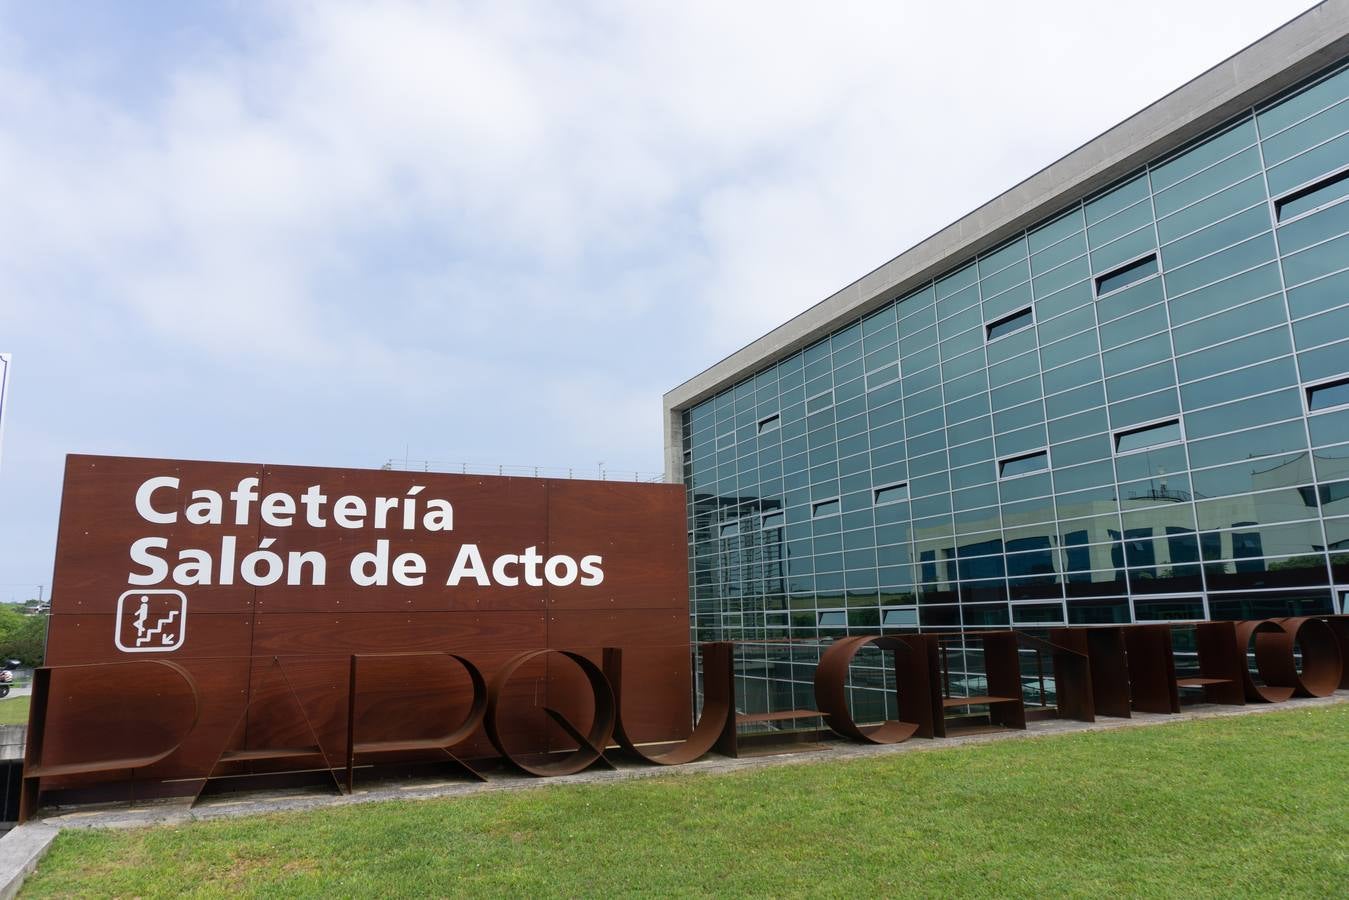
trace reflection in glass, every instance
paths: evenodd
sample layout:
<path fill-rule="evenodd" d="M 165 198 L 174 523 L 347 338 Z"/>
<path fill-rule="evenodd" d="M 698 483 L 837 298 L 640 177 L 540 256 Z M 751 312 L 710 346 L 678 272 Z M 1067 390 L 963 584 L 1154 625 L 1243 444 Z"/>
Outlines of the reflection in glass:
<path fill-rule="evenodd" d="M 1259 108 L 1265 141 L 1259 147 L 1251 114 L 998 246 L 796 351 L 759 369 L 682 413 L 679 459 L 687 492 L 691 609 L 696 639 L 794 639 L 801 645 L 739 651 L 747 704 L 808 704 L 820 636 L 881 629 L 993 627 L 1190 620 L 1208 613 L 1219 618 L 1320 614 L 1333 610 L 1330 585 L 1349 585 L 1349 274 L 1343 149 L 1349 142 L 1329 132 L 1309 143 L 1324 109 L 1349 109 L 1349 74 L 1339 75 Z M 883 668 L 864 665 L 852 698 L 856 709 L 889 712 L 872 698 L 884 685 Z M 956 647 L 950 661 L 962 678 L 981 664 Z M 1270 231 L 1267 180 L 1273 193 L 1280 241 Z"/>

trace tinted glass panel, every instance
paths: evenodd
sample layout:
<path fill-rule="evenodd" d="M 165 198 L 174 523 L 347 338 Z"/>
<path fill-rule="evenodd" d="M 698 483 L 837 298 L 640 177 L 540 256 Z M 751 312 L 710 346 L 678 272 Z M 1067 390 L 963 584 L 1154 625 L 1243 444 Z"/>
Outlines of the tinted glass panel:
<path fill-rule="evenodd" d="M 1187 385 L 1181 389 L 1182 400 L 1187 408 L 1210 406 L 1267 389 L 1295 383 L 1297 379 L 1296 366 L 1290 356 L 1282 359 L 1260 364 L 1213 378 Z"/>
<path fill-rule="evenodd" d="M 1106 219 L 1146 198 L 1148 191 L 1147 180 L 1139 176 L 1135 176 L 1125 183 L 1109 189 L 1085 204 L 1086 222 L 1091 225 Z"/>
<path fill-rule="evenodd" d="M 1169 598 L 1165 599 L 1134 600 L 1134 605 L 1137 621 L 1158 621 L 1203 619 L 1203 601 L 1199 598 Z"/>
<path fill-rule="evenodd" d="M 1304 285 L 1290 290 L 1288 296 L 1290 311 L 1293 318 L 1299 318 L 1339 306 L 1349 301 L 1349 270 Z"/>
<path fill-rule="evenodd" d="M 1243 121 L 1230 127 L 1230 129 L 1214 136 L 1202 139 L 1159 165 L 1152 167 L 1151 178 L 1154 191 L 1160 193 L 1168 187 L 1177 183 L 1254 143 L 1257 136 L 1251 118 L 1247 117 Z"/>
<path fill-rule="evenodd" d="M 1270 105 L 1258 113 L 1260 129 L 1264 135 L 1273 135 L 1314 113 L 1342 99 L 1349 91 L 1349 68 L 1332 75 Z"/>

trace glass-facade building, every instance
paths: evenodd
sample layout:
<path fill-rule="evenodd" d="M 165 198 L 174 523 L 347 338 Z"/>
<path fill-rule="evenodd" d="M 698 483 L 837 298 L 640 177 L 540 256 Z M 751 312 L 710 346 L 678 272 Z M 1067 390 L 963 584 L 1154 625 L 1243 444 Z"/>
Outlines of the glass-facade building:
<path fill-rule="evenodd" d="M 737 641 L 742 707 L 758 711 L 810 705 L 814 668 L 824 641 L 844 634 L 1013 627 L 1039 633 L 1054 625 L 1229 619 L 1349 611 L 1349 204 L 1349 67 L 1348 62 L 1244 111 L 1204 136 L 1123 176 L 972 258 L 954 259 L 946 271 L 676 414 L 687 504 L 693 639 Z"/>

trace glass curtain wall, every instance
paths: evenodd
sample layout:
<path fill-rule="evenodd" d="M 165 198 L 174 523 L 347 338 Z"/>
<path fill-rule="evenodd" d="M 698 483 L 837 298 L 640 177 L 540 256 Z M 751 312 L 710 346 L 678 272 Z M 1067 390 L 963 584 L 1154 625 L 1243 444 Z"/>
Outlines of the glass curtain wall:
<path fill-rule="evenodd" d="M 693 639 L 746 641 L 738 653 L 742 709 L 764 711 L 813 705 L 811 684 L 822 641 L 846 634 L 1261 617 L 1339 611 L 1349 576 L 1349 69 L 1338 68 L 1237 120 L 683 413 Z M 885 667 L 858 668 L 858 715 L 882 711 Z M 978 690 L 978 659 L 954 647 L 952 690 Z"/>

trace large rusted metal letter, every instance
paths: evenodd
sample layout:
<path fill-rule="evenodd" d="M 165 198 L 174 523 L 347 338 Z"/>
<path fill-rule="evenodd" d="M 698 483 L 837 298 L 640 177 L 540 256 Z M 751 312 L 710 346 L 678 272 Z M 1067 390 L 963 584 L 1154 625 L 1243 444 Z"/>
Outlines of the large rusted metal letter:
<path fill-rule="evenodd" d="M 242 764 L 251 770 L 240 777 L 244 779 L 267 778 L 266 774 L 252 773 L 252 765 L 258 763 L 277 764 L 288 760 L 292 765 L 285 771 L 300 772 L 308 770 L 312 762 L 322 759 L 322 770 L 330 780 L 336 793 L 342 794 L 342 785 L 303 705 L 279 657 L 275 655 L 263 669 L 260 683 L 252 688 L 235 724 L 211 767 L 199 786 L 193 800 L 194 806 L 211 784 L 217 780 L 216 772 L 222 764 Z M 259 746 L 229 749 L 237 736 L 246 735 L 246 725 L 250 711 L 259 697 L 268 696 L 264 688 L 273 672 L 279 673 L 284 686 L 283 701 L 288 698 L 303 723 L 310 740 L 308 744 Z"/>
<path fill-rule="evenodd" d="M 1131 717 L 1129 676 L 1124 637 L 1120 626 L 1070 627 L 1049 629 L 1050 640 L 1087 656 L 1090 678 L 1093 708 L 1096 714 L 1115 717 Z"/>
<path fill-rule="evenodd" d="M 1339 647 L 1342 662 L 1339 689 L 1349 689 L 1349 614 L 1344 615 L 1333 615 L 1321 617 L 1330 629 Z"/>
<path fill-rule="evenodd" d="M 358 756 L 365 757 L 388 753 L 427 751 L 441 755 L 470 777 L 479 781 L 487 780 L 450 750 L 475 732 L 485 717 L 487 705 L 487 690 L 485 681 L 478 668 L 468 659 L 457 654 L 445 652 L 409 652 L 403 653 L 355 654 L 350 657 L 346 770 L 346 789 L 349 794 L 352 790 L 355 764 Z M 381 740 L 357 742 L 357 700 L 359 695 L 358 664 L 363 660 L 440 657 L 446 657 L 461 666 L 471 681 L 472 697 L 469 708 L 463 720 L 442 735 L 430 738 L 410 739 L 385 738 Z"/>
<path fill-rule="evenodd" d="M 35 669 L 25 753 L 19 819 L 21 823 L 26 821 L 38 810 L 41 793 L 41 780 L 46 777 L 132 771 L 163 761 L 176 752 L 196 727 L 201 714 L 201 701 L 199 689 L 192 675 L 181 665 L 165 660 L 154 659 L 125 662 L 82 664 Z M 46 763 L 44 743 L 53 672 L 89 674 L 96 670 L 122 671 L 135 666 L 153 666 L 168 669 L 184 683 L 191 696 L 193 708 L 191 721 L 170 745 L 154 752 L 137 755 L 66 762 Z M 80 693 L 74 698 L 82 709 L 92 709 L 104 701 L 95 693 Z M 132 680 L 119 673 L 98 679 L 113 690 L 119 690 Z"/>
<path fill-rule="evenodd" d="M 1278 620 L 1280 631 L 1257 632 L 1255 636 L 1256 666 L 1269 685 L 1292 688 L 1293 695 L 1303 697 L 1323 697 L 1334 693 L 1340 682 L 1343 672 L 1343 662 L 1335 633 L 1326 622 L 1314 617 L 1298 617 Z M 1302 664 L 1300 672 L 1294 654 L 1295 646 L 1301 649 Z"/>
<path fill-rule="evenodd" d="M 887 720 L 880 723 L 860 726 L 853 719 L 848 702 L 847 676 L 850 662 L 864 646 L 873 646 L 893 654 L 897 705 L 905 667 L 901 666 L 899 658 L 901 654 L 907 657 L 919 652 L 897 637 L 876 635 L 843 638 L 834 642 L 824 653 L 815 673 L 815 691 L 817 704 L 830 728 L 841 735 L 862 743 L 889 744 L 905 741 L 919 731 L 921 723 L 898 720 Z M 922 691 L 923 685 L 909 685 L 909 690 Z"/>
<path fill-rule="evenodd" d="M 603 670 L 613 691 L 616 715 L 614 736 L 621 747 L 645 761 L 658 765 L 682 765 L 699 759 L 714 747 L 731 717 L 732 700 L 728 692 L 732 662 L 733 646 L 727 642 L 703 643 L 700 652 L 704 674 L 704 702 L 701 716 L 689 738 L 661 752 L 644 749 L 632 740 L 624 725 L 622 694 L 622 648 L 606 647 L 603 653 Z"/>
<path fill-rule="evenodd" d="M 1019 644 L 1027 645 L 1037 653 L 1037 664 L 1041 654 L 1047 653 L 1051 656 L 1055 693 L 1055 717 L 1090 722 L 1095 721 L 1095 707 L 1092 680 L 1088 657 L 1085 650 L 1052 640 L 1045 640 L 1016 630 L 1014 634 Z"/>
<path fill-rule="evenodd" d="M 1270 679 L 1278 677 L 1270 667 L 1277 654 L 1267 648 L 1263 655 L 1257 651 L 1255 659 L 1257 672 L 1264 684 L 1257 683 L 1246 663 L 1247 654 L 1253 639 L 1258 649 L 1261 635 L 1280 637 L 1285 636 L 1284 627 L 1274 620 L 1247 620 L 1236 623 L 1235 633 L 1236 644 L 1242 663 L 1241 669 L 1246 699 L 1255 702 L 1278 703 L 1290 699 L 1294 691 L 1293 684 L 1276 684 Z"/>
<path fill-rule="evenodd" d="M 1180 713 L 1179 691 L 1176 674 L 1171 626 L 1163 624 L 1136 624 L 1121 627 L 1126 648 L 1132 708 L 1139 711 L 1162 714 Z"/>
<path fill-rule="evenodd" d="M 488 703 L 484 724 L 490 741 L 502 757 L 525 773 L 541 777 L 575 774 L 603 759 L 603 753 L 611 738 L 615 727 L 615 704 L 613 691 L 600 668 L 581 654 L 565 650 L 546 649 L 525 652 L 509 659 L 493 677 L 488 687 Z M 498 726 L 498 719 L 503 692 L 514 673 L 526 663 L 550 653 L 556 653 L 567 658 L 579 667 L 590 685 L 594 706 L 592 721 L 588 733 L 583 734 L 556 709 L 545 705 L 544 710 L 578 745 L 576 749 L 553 761 L 541 763 L 527 763 L 508 752 Z"/>
<path fill-rule="evenodd" d="M 1246 665 L 1244 656 L 1236 641 L 1235 623 L 1228 621 L 1199 623 L 1196 627 L 1196 647 L 1200 672 L 1197 676 L 1178 678 L 1178 687 L 1202 688 L 1206 701 L 1214 704 L 1245 705 L 1245 696 L 1243 671 Z"/>

